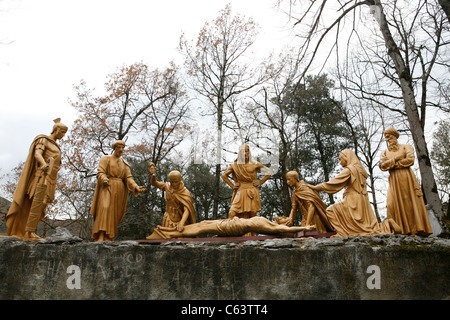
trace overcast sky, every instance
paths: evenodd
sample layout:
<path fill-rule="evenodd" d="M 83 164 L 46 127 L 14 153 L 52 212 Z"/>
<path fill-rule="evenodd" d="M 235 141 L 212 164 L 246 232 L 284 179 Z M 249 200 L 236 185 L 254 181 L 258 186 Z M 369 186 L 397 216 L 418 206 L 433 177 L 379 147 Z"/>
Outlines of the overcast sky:
<path fill-rule="evenodd" d="M 37 134 L 49 134 L 55 118 L 61 117 L 64 124 L 70 125 L 77 116 L 67 99 L 73 98 L 73 86 L 84 79 L 90 87 L 102 89 L 107 75 L 123 65 L 142 61 L 152 68 L 165 68 L 172 60 L 180 62 L 177 48 L 182 30 L 189 39 L 195 38 L 205 22 L 215 19 L 227 3 L 231 3 L 233 12 L 252 18 L 260 25 L 261 29 L 256 49 L 267 54 L 273 49 L 279 48 L 289 41 L 290 33 L 287 26 L 287 18 L 274 9 L 275 0 L 168 0 L 162 1 L 134 0 L 0 0 L 0 138 L 3 143 L 0 153 L 0 176 L 8 172 L 20 162 L 25 160 L 29 146 Z"/>

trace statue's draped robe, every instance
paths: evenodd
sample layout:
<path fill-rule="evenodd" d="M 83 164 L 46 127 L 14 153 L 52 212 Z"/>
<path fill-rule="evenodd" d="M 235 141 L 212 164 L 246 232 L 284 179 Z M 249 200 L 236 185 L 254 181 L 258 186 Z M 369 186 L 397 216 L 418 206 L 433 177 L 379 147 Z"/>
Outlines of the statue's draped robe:
<path fill-rule="evenodd" d="M 317 192 L 313 190 L 309 187 L 302 181 L 298 182 L 292 192 L 292 210 L 296 210 L 300 207 L 302 211 L 303 215 L 301 224 L 302 226 L 306 225 L 307 215 L 312 214 L 314 215 L 312 222 L 316 227 L 317 231 L 321 233 L 325 233 L 334 231 L 333 227 L 332 227 L 326 214 L 326 205 L 322 200 Z"/>
<path fill-rule="evenodd" d="M 236 161 L 229 168 L 226 172 L 231 172 L 232 178 L 239 187 L 238 189 L 233 191 L 231 207 L 230 211 L 236 212 L 236 216 L 243 218 L 249 218 L 256 215 L 257 212 L 261 211 L 260 192 L 253 184 L 258 182 L 257 177 L 257 172 L 264 166 L 258 162 L 252 163 L 241 164 Z"/>
<path fill-rule="evenodd" d="M 163 217 L 162 226 L 165 227 L 177 227 L 182 218 L 185 210 L 188 210 L 188 217 L 184 225 L 192 224 L 196 222 L 195 215 L 195 210 L 193 202 L 192 197 L 188 189 L 186 189 L 183 182 L 180 182 L 181 186 L 178 190 L 174 190 L 171 186 L 170 182 L 156 182 L 155 186 L 165 192 L 166 202 L 166 211 Z"/>
<path fill-rule="evenodd" d="M 53 202 L 55 195 L 55 191 L 57 174 L 59 170 L 61 161 L 61 152 L 57 142 L 45 135 L 40 135 L 35 138 L 30 147 L 26 161 L 13 196 L 13 200 L 6 217 L 7 231 L 7 236 L 16 236 L 23 237 L 28 219 L 32 202 L 38 185 L 43 183 L 44 177 L 43 173 L 39 168 L 38 162 L 35 157 L 35 153 L 39 148 L 43 151 L 42 156 L 47 163 L 50 157 L 54 159 L 54 165 L 52 171 L 47 174 L 45 184 L 47 185 L 44 200 L 46 205 Z M 45 207 L 44 205 L 40 219 L 45 216 Z"/>
<path fill-rule="evenodd" d="M 100 231 L 104 231 L 108 238 L 112 239 L 116 236 L 118 228 L 118 224 L 122 221 L 126 210 L 129 192 L 136 196 L 138 196 L 137 185 L 132 177 L 130 167 L 123 158 L 116 158 L 112 155 L 108 155 L 101 158 L 98 166 L 97 181 L 93 202 L 90 213 L 94 216 L 94 223 L 92 237 L 97 241 Z M 102 183 L 109 178 L 109 186 L 106 186 Z"/>
<path fill-rule="evenodd" d="M 418 235 L 428 235 L 432 233 L 432 230 L 424 202 L 421 188 L 413 172 L 410 167 L 414 164 L 415 157 L 413 148 L 409 145 L 398 145 L 398 148 L 392 148 L 383 152 L 381 156 L 380 169 L 384 171 L 389 171 L 389 186 L 387 198 L 387 217 L 392 219 L 400 226 L 402 234 Z M 398 155 L 402 155 L 402 160 L 395 162 L 394 159 Z"/>
<path fill-rule="evenodd" d="M 352 160 L 353 155 L 348 155 L 349 163 L 338 175 L 329 181 L 318 185 L 316 190 L 323 191 L 329 193 L 335 193 L 345 188 L 342 201 L 334 204 L 327 208 L 327 215 L 331 223 L 339 236 L 343 237 L 361 235 L 368 235 L 392 233 L 390 222 L 387 220 L 381 223 L 378 223 L 369 201 L 367 193 L 367 188 L 366 184 L 367 174 L 360 164 L 355 164 L 356 160 Z"/>

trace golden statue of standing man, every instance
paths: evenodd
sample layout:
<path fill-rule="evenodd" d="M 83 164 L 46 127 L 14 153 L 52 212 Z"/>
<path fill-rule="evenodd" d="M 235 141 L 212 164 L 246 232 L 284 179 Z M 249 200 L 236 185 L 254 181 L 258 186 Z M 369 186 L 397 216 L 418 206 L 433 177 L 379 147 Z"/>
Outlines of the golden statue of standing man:
<path fill-rule="evenodd" d="M 224 172 L 221 177 L 234 191 L 232 197 L 231 207 L 229 213 L 229 218 L 232 218 L 236 216 L 240 218 L 250 218 L 256 216 L 261 209 L 260 194 L 258 188 L 270 178 L 272 171 L 268 168 L 252 158 L 248 144 L 240 146 L 237 159 Z M 265 175 L 260 181 L 256 178 L 259 171 L 264 171 Z M 229 178 L 230 174 L 234 183 L 234 185 Z"/>
<path fill-rule="evenodd" d="M 125 146 L 125 141 L 118 140 L 113 143 L 112 147 L 114 151 L 112 155 L 106 155 L 101 158 L 98 167 L 97 182 L 90 214 L 94 216 L 94 225 L 92 234 L 92 238 L 97 241 L 112 241 L 117 234 L 118 225 L 123 219 L 126 209 L 129 192 L 136 196 L 140 193 L 146 191 L 145 187 L 137 185 L 132 176 L 129 164 L 122 158 Z"/>
<path fill-rule="evenodd" d="M 421 188 L 411 168 L 415 161 L 414 150 L 412 146 L 407 144 L 399 144 L 397 140 L 399 137 L 399 132 L 393 128 L 387 128 L 384 133 L 389 148 L 382 153 L 379 166 L 382 171 L 389 171 L 389 186 L 387 198 L 387 217 L 392 219 L 400 226 L 402 234 L 427 236 L 432 233 L 432 229 L 429 220 L 425 205 Z"/>
<path fill-rule="evenodd" d="M 39 135 L 33 140 L 17 186 L 13 196 L 13 201 L 6 216 L 7 232 L 7 236 L 13 236 L 31 241 L 37 241 L 42 239 L 36 233 L 38 222 L 44 217 L 47 206 L 54 201 L 57 174 L 60 168 L 61 160 L 61 150 L 56 141 L 63 138 L 69 128 L 58 119 L 54 120 L 53 130 L 49 136 L 45 135 Z"/>

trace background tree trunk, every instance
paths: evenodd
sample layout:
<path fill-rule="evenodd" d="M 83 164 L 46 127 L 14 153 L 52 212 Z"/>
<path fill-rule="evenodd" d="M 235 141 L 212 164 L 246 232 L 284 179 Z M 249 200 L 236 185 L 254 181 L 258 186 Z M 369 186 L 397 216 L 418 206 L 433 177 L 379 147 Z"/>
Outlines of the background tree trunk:
<path fill-rule="evenodd" d="M 389 54 L 393 61 L 400 81 L 405 109 L 410 129 L 413 139 L 421 176 L 423 192 L 427 203 L 440 220 L 443 218 L 442 205 L 438 193 L 437 185 L 435 181 L 424 133 L 413 89 L 412 77 L 403 60 L 398 47 L 395 42 L 390 31 L 380 0 L 374 0 L 375 4 L 379 7 L 379 19 L 377 19 Z"/>

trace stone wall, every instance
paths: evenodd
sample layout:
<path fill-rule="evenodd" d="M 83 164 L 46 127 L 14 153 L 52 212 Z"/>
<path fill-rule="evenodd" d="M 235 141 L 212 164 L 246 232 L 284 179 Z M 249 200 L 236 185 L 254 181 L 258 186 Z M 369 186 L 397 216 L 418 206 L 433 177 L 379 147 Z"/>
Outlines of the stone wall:
<path fill-rule="evenodd" d="M 370 237 L 329 238 L 277 238 L 260 241 L 169 242 L 163 243 L 129 241 L 106 243 L 81 242 L 77 239 L 63 240 L 48 238 L 43 242 L 31 243 L 11 238 L 0 238 L 0 299 L 162 299 L 241 300 L 340 299 L 450 299 L 450 240 L 438 238 L 423 238 L 394 235 L 381 235 Z"/>

